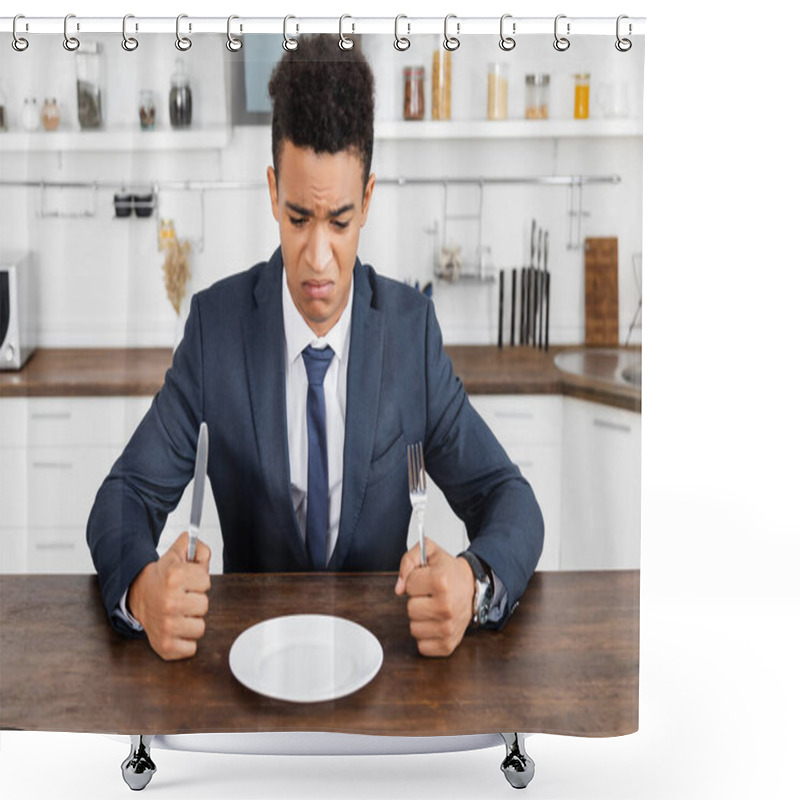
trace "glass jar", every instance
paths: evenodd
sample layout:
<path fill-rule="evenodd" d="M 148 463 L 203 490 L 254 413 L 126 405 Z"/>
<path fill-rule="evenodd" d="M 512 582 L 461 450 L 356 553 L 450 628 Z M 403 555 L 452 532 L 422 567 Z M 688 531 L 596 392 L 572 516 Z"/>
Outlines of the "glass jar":
<path fill-rule="evenodd" d="M 38 104 L 36 98 L 30 96 L 24 98 L 21 113 L 21 121 L 23 129 L 27 132 L 37 131 L 40 126 L 40 113 Z"/>
<path fill-rule="evenodd" d="M 431 118 L 437 120 L 451 120 L 451 90 L 452 56 L 451 51 L 445 49 L 443 51 L 436 49 L 433 54 L 431 105 Z"/>
<path fill-rule="evenodd" d="M 185 73 L 182 59 L 176 59 L 176 72 L 171 77 L 171 85 L 169 99 L 170 122 L 173 128 L 184 128 L 191 126 L 192 116 L 192 92 L 188 76 Z"/>
<path fill-rule="evenodd" d="M 413 67 L 405 67 L 403 71 L 404 80 L 403 109 L 403 120 L 422 120 L 424 117 L 424 67 L 420 66 Z"/>
<path fill-rule="evenodd" d="M 507 118 L 508 112 L 508 68 L 506 63 L 490 63 L 488 69 L 488 88 L 487 119 L 492 120 L 503 120 Z"/>
<path fill-rule="evenodd" d="M 149 90 L 142 90 L 139 94 L 139 112 L 140 126 L 141 130 L 153 130 L 155 126 L 155 117 L 156 113 L 155 100 L 155 96 L 153 92 Z"/>
<path fill-rule="evenodd" d="M 590 76 L 588 73 L 574 74 L 575 84 L 574 119 L 589 119 L 589 102 Z"/>
<path fill-rule="evenodd" d="M 57 102 L 55 98 L 45 99 L 41 114 L 41 120 L 45 131 L 56 131 L 60 123 L 60 111 Z"/>
<path fill-rule="evenodd" d="M 550 76 L 547 74 L 528 74 L 525 79 L 526 83 L 525 114 L 526 119 L 548 119 L 549 115 L 549 92 Z"/>
<path fill-rule="evenodd" d="M 103 123 L 102 104 L 102 81 L 103 77 L 102 58 L 102 45 L 97 42 L 81 42 L 80 50 L 76 54 L 78 113 L 79 124 L 82 130 L 101 128 Z"/>

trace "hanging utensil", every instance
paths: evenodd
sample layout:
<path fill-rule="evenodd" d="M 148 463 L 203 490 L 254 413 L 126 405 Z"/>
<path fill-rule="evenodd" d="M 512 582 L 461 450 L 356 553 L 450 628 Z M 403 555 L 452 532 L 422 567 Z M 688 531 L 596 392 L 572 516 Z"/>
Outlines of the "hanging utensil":
<path fill-rule="evenodd" d="M 535 347 L 536 314 L 538 294 L 538 284 L 537 273 L 535 269 L 536 241 L 536 224 L 534 219 L 532 224 L 531 233 L 530 256 L 530 263 L 529 272 L 531 276 L 533 287 L 533 296 L 531 320 L 532 320 L 531 331 L 531 335 L 527 343 L 532 343 Z"/>
<path fill-rule="evenodd" d="M 498 324 L 498 347 L 503 348 L 503 315 L 504 310 L 503 306 L 504 302 L 504 280 L 505 272 L 501 269 L 499 272 L 499 311 L 498 315 L 499 319 Z"/>

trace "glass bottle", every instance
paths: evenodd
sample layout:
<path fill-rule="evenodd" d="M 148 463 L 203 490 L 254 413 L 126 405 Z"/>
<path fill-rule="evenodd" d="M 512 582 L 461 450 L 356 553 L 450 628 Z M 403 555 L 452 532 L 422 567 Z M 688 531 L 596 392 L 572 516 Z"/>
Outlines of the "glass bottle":
<path fill-rule="evenodd" d="M 55 98 L 46 99 L 41 113 L 41 120 L 45 131 L 56 131 L 60 123 L 60 111 L 57 102 Z"/>
<path fill-rule="evenodd" d="M 590 75 L 586 73 L 574 75 L 575 81 L 575 91 L 574 114 L 575 119 L 589 119 L 589 101 Z"/>
<path fill-rule="evenodd" d="M 185 128 L 191 126 L 192 116 L 192 93 L 189 79 L 184 70 L 184 63 L 182 59 L 176 59 L 176 70 L 171 77 L 171 85 L 169 99 L 170 122 L 173 128 Z"/>
<path fill-rule="evenodd" d="M 81 130 L 101 128 L 103 123 L 102 102 L 102 81 L 103 77 L 102 60 L 102 45 L 97 42 L 86 41 L 81 43 L 80 49 L 76 54 L 78 109 L 78 117 Z"/>
<path fill-rule="evenodd" d="M 492 120 L 503 120 L 507 118 L 508 110 L 508 68 L 506 63 L 490 63 L 488 70 L 488 88 L 487 119 Z"/>
<path fill-rule="evenodd" d="M 446 49 L 442 50 L 437 49 L 433 53 L 431 105 L 431 118 L 437 120 L 451 120 L 451 90 L 452 56 L 451 51 Z"/>
<path fill-rule="evenodd" d="M 155 101 L 155 96 L 153 92 L 149 90 L 141 90 L 139 96 L 139 117 L 141 130 L 153 130 L 155 126 L 155 116 L 156 112 Z"/>
<path fill-rule="evenodd" d="M 404 78 L 404 95 L 403 116 L 404 120 L 422 120 L 424 116 L 424 67 L 420 66 L 414 67 L 405 67 L 403 72 Z"/>
<path fill-rule="evenodd" d="M 21 121 L 23 129 L 27 132 L 32 132 L 38 130 L 40 126 L 40 114 L 38 104 L 35 97 L 30 96 L 24 98 L 21 114 Z"/>
<path fill-rule="evenodd" d="M 547 119 L 549 116 L 549 90 L 550 76 L 547 74 L 528 74 L 526 77 L 526 92 L 525 115 L 526 119 Z"/>

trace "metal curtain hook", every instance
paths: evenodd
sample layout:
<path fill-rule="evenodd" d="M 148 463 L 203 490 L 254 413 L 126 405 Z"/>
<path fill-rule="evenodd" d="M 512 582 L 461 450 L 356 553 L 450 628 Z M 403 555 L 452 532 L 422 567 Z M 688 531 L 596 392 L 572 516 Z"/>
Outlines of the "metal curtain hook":
<path fill-rule="evenodd" d="M 288 36 L 287 29 L 288 21 L 297 18 L 291 15 L 287 15 L 284 19 L 283 32 L 284 40 L 282 44 L 284 50 L 289 51 L 297 50 L 298 45 L 298 40 Z"/>
<path fill-rule="evenodd" d="M 243 42 L 241 38 L 235 37 L 232 35 L 231 28 L 231 21 L 240 18 L 236 15 L 232 15 L 228 17 L 227 26 L 227 38 L 226 47 L 231 52 L 237 52 L 242 48 Z M 240 33 L 242 29 L 240 24 Z"/>
<path fill-rule="evenodd" d="M 411 44 L 410 40 L 405 37 L 400 37 L 398 29 L 400 18 L 407 19 L 406 15 L 400 14 L 395 19 L 395 38 L 394 47 L 399 51 L 403 51 L 408 50 Z M 410 35 L 410 23 L 407 23 L 408 32 Z"/>
<path fill-rule="evenodd" d="M 12 33 L 13 34 L 12 47 L 18 52 L 22 52 L 28 48 L 29 44 L 27 39 L 18 35 L 17 30 L 17 20 L 25 18 L 24 15 L 18 14 L 13 18 Z M 26 28 L 27 30 L 27 23 Z"/>
<path fill-rule="evenodd" d="M 512 37 L 504 35 L 504 23 L 507 18 L 512 18 L 512 14 L 505 14 L 501 16 L 500 25 L 500 40 L 499 45 L 502 50 L 507 51 L 513 50 L 516 45 L 516 41 Z M 516 24 L 512 22 L 512 33 L 516 33 Z"/>
<path fill-rule="evenodd" d="M 176 40 L 175 45 L 177 49 L 184 52 L 191 48 L 193 42 L 189 38 L 181 35 L 180 30 L 180 25 L 181 19 L 188 18 L 188 14 L 179 14 L 176 19 Z M 191 23 L 189 23 L 189 30 L 191 33 Z"/>
<path fill-rule="evenodd" d="M 621 38 L 620 33 L 620 24 L 623 19 L 629 19 L 627 15 L 621 15 L 617 17 L 616 26 L 616 37 L 615 48 L 621 52 L 626 52 L 630 50 L 632 46 L 631 40 L 627 38 Z M 632 27 L 629 21 L 628 26 L 628 35 L 631 35 L 632 31 Z"/>
<path fill-rule="evenodd" d="M 555 17 L 554 28 L 554 33 L 555 39 L 553 44 L 554 48 L 560 52 L 566 51 L 570 46 L 570 41 L 565 37 L 559 36 L 558 27 L 559 20 L 568 18 L 564 14 L 560 14 Z M 570 31 L 570 23 L 567 21 L 566 30 L 566 34 L 569 35 Z"/>
<path fill-rule="evenodd" d="M 68 31 L 68 22 L 70 18 L 75 18 L 76 14 L 66 14 L 64 21 L 64 40 L 63 45 L 65 49 L 71 52 L 76 51 L 81 44 L 77 38 L 69 36 Z"/>
<path fill-rule="evenodd" d="M 127 34 L 127 21 L 135 16 L 131 14 L 127 14 L 123 17 L 122 30 L 122 41 L 121 45 L 123 49 L 129 52 L 133 51 L 137 48 L 139 43 L 137 39 L 133 37 L 129 37 Z M 135 27 L 138 32 L 138 22 Z"/>
<path fill-rule="evenodd" d="M 445 17 L 444 24 L 444 37 L 443 45 L 447 50 L 454 51 L 460 46 L 460 40 L 456 37 L 452 37 L 448 35 L 448 23 L 451 18 L 456 18 L 456 14 L 449 14 Z M 457 21 L 456 28 L 456 32 L 460 33 L 460 23 Z"/>
<path fill-rule="evenodd" d="M 339 45 L 340 49 L 344 50 L 348 50 L 352 49 L 354 45 L 354 41 L 344 36 L 343 29 L 343 23 L 345 19 L 352 19 L 351 15 L 345 14 L 340 17 L 339 24 L 339 34 L 340 38 Z M 352 27 L 352 31 L 355 32 L 355 25 L 353 22 Z"/>

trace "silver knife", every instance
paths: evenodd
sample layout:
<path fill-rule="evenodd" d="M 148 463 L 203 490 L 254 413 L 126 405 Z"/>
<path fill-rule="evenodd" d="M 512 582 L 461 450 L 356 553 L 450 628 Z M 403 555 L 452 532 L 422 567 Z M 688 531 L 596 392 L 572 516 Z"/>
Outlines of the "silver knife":
<path fill-rule="evenodd" d="M 195 553 L 202 512 L 207 467 L 208 449 L 208 430 L 206 422 L 202 422 L 199 429 L 196 454 L 192 500 L 190 518 L 187 560 L 192 563 L 195 559 Z"/>

